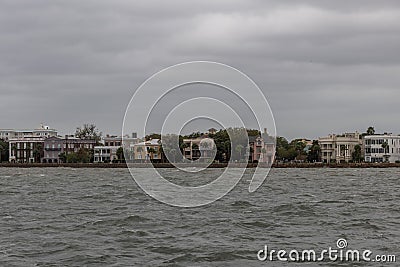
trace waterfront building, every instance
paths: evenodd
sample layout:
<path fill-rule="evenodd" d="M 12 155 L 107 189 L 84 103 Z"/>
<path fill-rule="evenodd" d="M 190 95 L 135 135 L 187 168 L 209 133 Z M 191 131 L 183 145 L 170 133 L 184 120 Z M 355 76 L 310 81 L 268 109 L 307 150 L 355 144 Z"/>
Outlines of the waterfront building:
<path fill-rule="evenodd" d="M 326 137 L 320 137 L 318 140 L 320 146 L 321 152 L 321 158 L 324 163 L 328 163 L 335 162 L 339 163 L 344 162 L 350 162 L 352 159 L 352 154 L 354 151 L 356 145 L 362 145 L 362 141 L 358 132 L 353 133 L 347 133 L 340 135 L 332 134 Z"/>
<path fill-rule="evenodd" d="M 373 162 L 371 163 L 380 162 L 387 162 L 394 163 L 400 161 L 400 136 L 396 136 L 391 134 L 383 134 L 379 135 L 372 135 L 364 136 L 363 140 L 363 144 L 364 156 L 365 162 Z"/>
<path fill-rule="evenodd" d="M 201 157 L 201 161 L 206 162 L 212 161 L 214 159 L 215 155 L 216 147 L 214 142 L 213 139 L 206 136 L 201 137 L 185 139 L 183 141 L 183 154 L 185 158 L 191 161 L 199 160 Z"/>
<path fill-rule="evenodd" d="M 140 139 L 138 138 L 136 133 L 132 133 L 132 136 L 127 135 L 123 137 L 122 136 L 108 135 L 102 138 L 101 142 L 104 146 L 117 147 L 117 148 L 122 147 L 125 149 L 129 149 L 131 146 L 131 145 L 139 143 Z"/>
<path fill-rule="evenodd" d="M 9 138 L 12 136 L 14 137 L 15 130 L 9 129 L 0 129 L 0 139 L 1 139 L 8 142 Z"/>
<path fill-rule="evenodd" d="M 264 129 L 264 132 L 259 136 L 249 136 L 249 162 L 255 162 L 272 164 L 275 158 L 275 146 L 276 146 L 274 138 L 268 134 L 266 129 Z"/>
<path fill-rule="evenodd" d="M 118 159 L 117 152 L 117 151 L 120 146 L 95 146 L 94 149 L 94 162 L 97 163 L 110 163 Z"/>
<path fill-rule="evenodd" d="M 43 155 L 43 151 L 44 137 L 36 136 L 26 136 L 22 138 L 12 138 L 8 140 L 9 144 L 9 161 L 13 163 L 39 163 Z"/>
<path fill-rule="evenodd" d="M 120 147 L 122 146 L 122 137 L 111 135 L 106 135 L 106 136 L 102 138 L 101 143 L 105 145 L 103 146 Z"/>
<path fill-rule="evenodd" d="M 274 160 L 275 156 L 275 142 L 272 141 L 274 140 L 268 140 L 268 138 L 265 142 L 262 137 L 250 136 L 249 139 L 249 145 L 250 149 L 249 154 L 249 161 L 252 162 L 267 163 L 271 164 Z"/>
<path fill-rule="evenodd" d="M 41 137 L 45 138 L 53 136 L 57 136 L 57 131 L 54 129 L 50 129 L 50 127 L 45 125 L 41 124 L 39 128 L 35 129 L 0 129 L 0 139 L 3 139 L 4 141 L 8 141 L 11 139 L 21 139 L 25 137 Z"/>
<path fill-rule="evenodd" d="M 160 139 L 150 139 L 152 140 L 141 142 L 136 144 L 132 144 L 131 147 L 131 151 L 135 160 L 138 161 L 161 160 L 162 157 L 160 148 L 161 144 Z"/>
<path fill-rule="evenodd" d="M 97 141 L 90 139 L 81 139 L 77 138 L 72 135 L 68 136 L 68 134 L 65 138 L 55 137 L 50 137 L 44 140 L 44 151 L 42 161 L 44 163 L 62 163 L 63 161 L 61 155 L 62 154 L 68 155 L 70 153 L 78 153 L 82 149 L 86 149 L 92 152 Z"/>
<path fill-rule="evenodd" d="M 52 129 L 48 126 L 41 125 L 40 128 L 35 129 L 17 130 L 0 130 L 1 135 L 3 139 L 9 142 L 9 161 L 15 163 L 39 163 L 44 154 L 43 145 L 44 147 L 44 142 L 47 138 L 57 136 L 57 131 L 54 129 Z"/>
<path fill-rule="evenodd" d="M 122 147 L 125 152 L 130 150 L 132 145 L 137 144 L 139 140 L 136 133 L 132 133 L 132 136 L 123 136 L 125 137 L 110 135 L 106 135 L 101 141 L 102 146 L 96 146 L 94 149 L 94 162 L 98 163 L 99 162 L 111 162 L 119 159 L 117 155 L 117 150 Z M 129 160 L 133 160 L 133 156 L 129 152 Z"/>

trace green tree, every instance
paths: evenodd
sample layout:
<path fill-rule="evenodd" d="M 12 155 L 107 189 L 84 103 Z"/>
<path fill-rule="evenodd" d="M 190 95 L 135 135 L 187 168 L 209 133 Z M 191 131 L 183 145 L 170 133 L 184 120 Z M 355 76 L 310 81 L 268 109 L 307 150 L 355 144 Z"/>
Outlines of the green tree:
<path fill-rule="evenodd" d="M 8 142 L 6 142 L 2 139 L 0 139 L 0 164 L 3 161 L 8 161 L 9 153 L 9 146 Z"/>
<path fill-rule="evenodd" d="M 79 162 L 84 163 L 88 163 L 92 161 L 92 155 L 91 151 L 88 150 L 90 149 L 82 148 L 77 152 L 78 156 Z"/>
<path fill-rule="evenodd" d="M 261 134 L 262 133 L 258 130 L 252 129 L 248 129 L 247 132 L 248 136 L 260 136 Z"/>
<path fill-rule="evenodd" d="M 277 137 L 276 142 L 276 158 L 279 160 L 286 161 L 290 161 L 295 159 L 297 155 L 296 148 L 296 143 L 297 142 L 293 141 L 289 144 L 289 142 L 283 137 Z"/>
<path fill-rule="evenodd" d="M 289 147 L 293 147 L 296 152 L 296 157 L 302 155 L 306 154 L 305 153 L 304 148 L 305 150 L 306 144 L 306 143 L 301 140 L 297 139 L 290 141 Z"/>
<path fill-rule="evenodd" d="M 118 161 L 121 162 L 125 162 L 124 150 L 123 147 L 119 147 L 116 152 L 117 158 L 118 156 Z"/>
<path fill-rule="evenodd" d="M 176 163 L 176 157 L 178 153 L 176 149 L 170 149 L 169 151 L 169 155 L 170 155 L 174 163 L 175 161 Z"/>
<path fill-rule="evenodd" d="M 374 135 L 375 133 L 375 131 L 374 127 L 370 126 L 370 128 L 369 126 L 366 132 L 367 135 Z"/>
<path fill-rule="evenodd" d="M 59 158 L 60 162 L 66 163 L 67 161 L 67 157 L 65 152 L 59 154 Z"/>
<path fill-rule="evenodd" d="M 226 129 L 222 129 L 220 130 L 214 134 L 213 138 L 217 149 L 215 160 L 221 162 L 225 162 L 229 161 L 230 157 L 230 139 L 228 133 Z"/>
<path fill-rule="evenodd" d="M 204 135 L 204 133 L 202 133 L 198 131 L 199 132 L 194 132 L 188 135 L 184 136 L 184 138 L 193 139 L 191 138 L 196 138 L 200 137 Z"/>
<path fill-rule="evenodd" d="M 82 139 L 88 139 L 95 140 L 97 145 L 99 144 L 101 139 L 102 133 L 98 131 L 98 130 L 94 124 L 84 124 L 83 127 L 77 127 L 75 134 L 76 137 Z"/>
<path fill-rule="evenodd" d="M 360 145 L 356 145 L 354 148 L 354 150 L 352 154 L 352 158 L 353 162 L 361 162 L 362 160 L 362 149 Z"/>
<path fill-rule="evenodd" d="M 192 150 L 199 150 L 199 145 L 195 144 L 192 144 Z"/>
<path fill-rule="evenodd" d="M 318 162 L 320 159 L 320 154 L 321 150 L 319 145 L 318 140 L 313 140 L 313 142 L 308 154 L 307 159 L 310 162 Z"/>
<path fill-rule="evenodd" d="M 150 155 L 150 160 L 153 160 L 154 156 L 154 153 L 156 153 L 156 150 L 152 147 L 151 146 L 148 150 L 148 152 Z"/>
<path fill-rule="evenodd" d="M 240 160 L 242 156 L 242 151 L 243 153 L 244 146 L 240 144 L 237 144 L 235 148 L 235 150 L 236 154 L 237 154 L 235 158 L 239 159 Z"/>
<path fill-rule="evenodd" d="M 276 141 L 276 145 L 277 149 L 280 148 L 288 149 L 289 148 L 289 144 L 286 138 L 282 137 L 277 137 Z"/>
<path fill-rule="evenodd" d="M 161 135 L 160 134 L 152 133 L 153 134 L 146 135 L 145 138 L 146 141 L 149 141 L 153 139 L 161 139 Z"/>
<path fill-rule="evenodd" d="M 66 155 L 66 162 L 69 163 L 89 163 L 91 160 L 91 155 L 88 149 L 82 148 L 77 152 L 71 152 Z"/>
<path fill-rule="evenodd" d="M 384 154 L 385 162 L 386 162 L 390 161 L 389 160 L 390 155 L 388 155 L 389 151 L 389 146 L 387 142 L 385 142 L 387 141 L 383 142 L 382 147 L 384 150 L 385 156 Z"/>
<path fill-rule="evenodd" d="M 79 161 L 77 154 L 78 153 L 72 152 L 70 154 L 69 152 L 66 156 L 66 163 L 78 163 Z"/>
<path fill-rule="evenodd" d="M 190 146 L 186 143 L 182 143 L 180 146 L 180 148 L 182 152 L 183 155 L 185 150 L 185 149 L 189 147 Z"/>
<path fill-rule="evenodd" d="M 40 162 L 41 157 L 42 157 L 44 152 L 43 149 L 43 145 L 39 143 L 34 147 L 33 152 L 34 161 L 38 163 Z"/>
<path fill-rule="evenodd" d="M 382 148 L 384 149 L 384 153 L 388 153 L 389 146 L 387 142 L 386 141 L 382 143 Z"/>
<path fill-rule="evenodd" d="M 138 153 L 144 152 L 143 151 L 143 147 L 142 146 L 138 146 L 136 150 Z"/>

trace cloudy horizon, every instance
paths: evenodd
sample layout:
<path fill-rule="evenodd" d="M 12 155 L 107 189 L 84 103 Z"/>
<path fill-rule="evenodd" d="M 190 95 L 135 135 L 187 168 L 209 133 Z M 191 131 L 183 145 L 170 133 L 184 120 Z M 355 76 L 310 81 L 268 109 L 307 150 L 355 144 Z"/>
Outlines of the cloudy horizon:
<path fill-rule="evenodd" d="M 0 128 L 36 128 L 42 122 L 64 134 L 74 133 L 75 128 L 85 123 L 94 123 L 105 134 L 120 134 L 125 110 L 134 92 L 148 77 L 166 67 L 187 61 L 200 60 L 216 61 L 233 66 L 251 77 L 267 97 L 275 118 L 278 135 L 291 139 L 300 137 L 315 138 L 333 133 L 365 131 L 368 126 L 374 126 L 377 132 L 389 132 L 400 134 L 399 114 L 400 84 L 400 3 L 396 1 L 297 1 L 291 4 L 280 1 L 171 1 L 166 2 L 154 1 L 6 1 L 1 2 L 0 15 L 0 73 L 1 77 Z"/>

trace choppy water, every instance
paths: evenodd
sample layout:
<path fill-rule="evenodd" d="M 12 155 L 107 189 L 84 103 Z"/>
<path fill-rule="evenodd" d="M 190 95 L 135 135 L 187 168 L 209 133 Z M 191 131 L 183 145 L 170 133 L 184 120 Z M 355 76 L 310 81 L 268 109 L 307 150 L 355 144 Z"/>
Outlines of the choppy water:
<path fill-rule="evenodd" d="M 172 207 L 158 202 L 143 193 L 134 183 L 127 169 L 64 169 L 60 168 L 36 169 L 13 169 L 1 168 L 0 173 L 0 230 L 1 234 L 0 251 L 0 266 L 265 266 L 300 265 L 280 262 L 258 262 L 256 253 L 266 245 L 275 249 L 311 249 L 320 250 L 335 246 L 337 238 L 345 238 L 352 249 L 370 249 L 375 254 L 396 254 L 400 261 L 400 169 L 273 169 L 265 184 L 255 193 L 249 194 L 247 190 L 250 176 L 246 176 L 232 192 L 220 200 L 205 207 L 185 209 Z M 364 266 L 366 263 L 324 262 L 328 266 Z M 319 266 L 323 263 L 301 263 L 308 266 Z M 209 170 L 209 177 L 221 170 Z M 182 182 L 183 177 L 174 177 Z M 385 266 L 397 266 L 392 263 Z"/>

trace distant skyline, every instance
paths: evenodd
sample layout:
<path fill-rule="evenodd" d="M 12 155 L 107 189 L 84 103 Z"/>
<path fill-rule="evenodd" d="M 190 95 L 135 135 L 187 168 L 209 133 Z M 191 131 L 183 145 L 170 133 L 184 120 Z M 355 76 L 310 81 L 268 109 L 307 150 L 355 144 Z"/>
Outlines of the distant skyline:
<path fill-rule="evenodd" d="M 349 1 L 302 0 L 294 2 L 253 0 L 191 1 L 148 1 L 27 1 L 4 0 L 0 5 L 0 128 L 37 128 L 41 122 L 56 129 L 62 134 L 70 134 L 85 123 L 94 123 L 105 134 L 120 134 L 125 109 L 136 88 L 154 73 L 166 67 L 182 62 L 196 60 L 216 61 L 230 65 L 249 75 L 259 86 L 267 98 L 274 114 L 278 135 L 291 139 L 300 137 L 315 138 L 329 134 L 358 131 L 363 132 L 372 125 L 378 133 L 389 132 L 400 134 L 399 114 L 400 84 L 400 2 L 363 0 Z"/>

